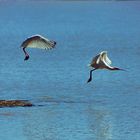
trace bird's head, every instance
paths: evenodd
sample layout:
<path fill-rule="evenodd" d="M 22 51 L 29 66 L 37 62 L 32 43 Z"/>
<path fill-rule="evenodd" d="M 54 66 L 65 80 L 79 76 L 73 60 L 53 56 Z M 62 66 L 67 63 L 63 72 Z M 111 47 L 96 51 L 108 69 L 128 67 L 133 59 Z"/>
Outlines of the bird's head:
<path fill-rule="evenodd" d="M 54 45 L 56 45 L 56 41 L 54 41 Z"/>
<path fill-rule="evenodd" d="M 50 42 L 53 46 L 54 48 L 56 44 L 56 41 L 51 40 Z"/>

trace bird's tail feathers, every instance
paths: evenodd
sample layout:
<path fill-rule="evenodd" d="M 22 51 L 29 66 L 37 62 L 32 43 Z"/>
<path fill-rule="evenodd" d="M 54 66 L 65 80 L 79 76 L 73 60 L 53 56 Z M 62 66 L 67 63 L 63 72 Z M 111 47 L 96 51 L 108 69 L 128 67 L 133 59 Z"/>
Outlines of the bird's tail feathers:
<path fill-rule="evenodd" d="M 91 64 L 87 64 L 88 67 L 91 67 Z"/>
<path fill-rule="evenodd" d="M 94 68 L 90 65 L 92 64 L 88 64 L 87 66 L 92 69 Z"/>

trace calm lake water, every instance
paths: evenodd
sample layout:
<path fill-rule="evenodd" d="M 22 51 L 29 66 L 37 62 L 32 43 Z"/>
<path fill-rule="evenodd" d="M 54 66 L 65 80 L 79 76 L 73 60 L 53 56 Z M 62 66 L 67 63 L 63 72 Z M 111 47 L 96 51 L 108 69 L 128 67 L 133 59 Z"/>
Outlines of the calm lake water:
<path fill-rule="evenodd" d="M 140 140 L 140 76 L 139 72 L 140 66 L 140 2 L 136 1 L 120 2 L 97 2 L 89 1 L 85 2 L 75 1 L 35 1 L 28 1 L 16 2 L 8 1 L 6 2 L 0 1 L 0 74 L 0 99 L 24 99 L 33 102 L 36 106 L 28 108 L 19 107 L 11 108 L 0 108 L 0 139 L 5 140 L 95 140 Z M 57 41 L 57 45 L 54 50 L 46 51 L 39 49 L 28 49 L 30 56 L 29 61 L 24 62 L 24 54 L 20 47 L 22 41 L 33 34 L 40 34 L 50 39 Z M 100 70 L 93 72 L 93 81 L 88 84 L 86 83 L 89 76 L 89 69 L 87 66 L 95 55 L 104 50 L 108 51 L 108 56 L 112 61 L 114 66 L 118 66 L 127 70 L 126 72 L 118 71 L 114 72 L 105 70 Z"/>

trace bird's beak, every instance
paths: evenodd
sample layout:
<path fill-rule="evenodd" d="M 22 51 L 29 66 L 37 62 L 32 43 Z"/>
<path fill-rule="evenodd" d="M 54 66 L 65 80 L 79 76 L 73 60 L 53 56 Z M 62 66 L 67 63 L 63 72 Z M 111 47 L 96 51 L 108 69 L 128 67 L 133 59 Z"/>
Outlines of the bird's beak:
<path fill-rule="evenodd" d="M 127 70 L 119 68 L 117 70 L 125 71 Z"/>
<path fill-rule="evenodd" d="M 127 71 L 128 70 L 122 69 L 119 70 L 123 71 Z"/>

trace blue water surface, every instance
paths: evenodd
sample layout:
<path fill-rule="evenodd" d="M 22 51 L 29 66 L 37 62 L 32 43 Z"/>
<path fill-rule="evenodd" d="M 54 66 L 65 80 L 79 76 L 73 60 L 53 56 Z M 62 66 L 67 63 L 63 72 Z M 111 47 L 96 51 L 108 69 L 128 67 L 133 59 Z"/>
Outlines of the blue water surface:
<path fill-rule="evenodd" d="M 0 1 L 0 99 L 22 99 L 29 100 L 37 106 L 26 108 L 19 107 L 11 108 L 0 108 L 0 139 L 3 140 L 140 140 L 140 81 L 140 76 L 139 72 L 140 66 L 140 2 L 136 1 L 84 1 L 17 1 L 13 1 Z M 34 34 L 40 34 L 48 38 L 56 41 L 57 45 L 55 49 L 48 51 L 37 49 L 26 49 L 30 55 L 30 59 L 25 62 L 23 52 L 20 46 L 23 40 Z M 128 71 L 119 71 L 115 72 L 104 70 L 98 70 L 93 73 L 93 82 L 86 84 L 89 74 L 89 69 L 87 66 L 95 55 L 104 50 L 108 51 L 108 56 L 112 61 L 112 65 L 126 69 Z"/>

